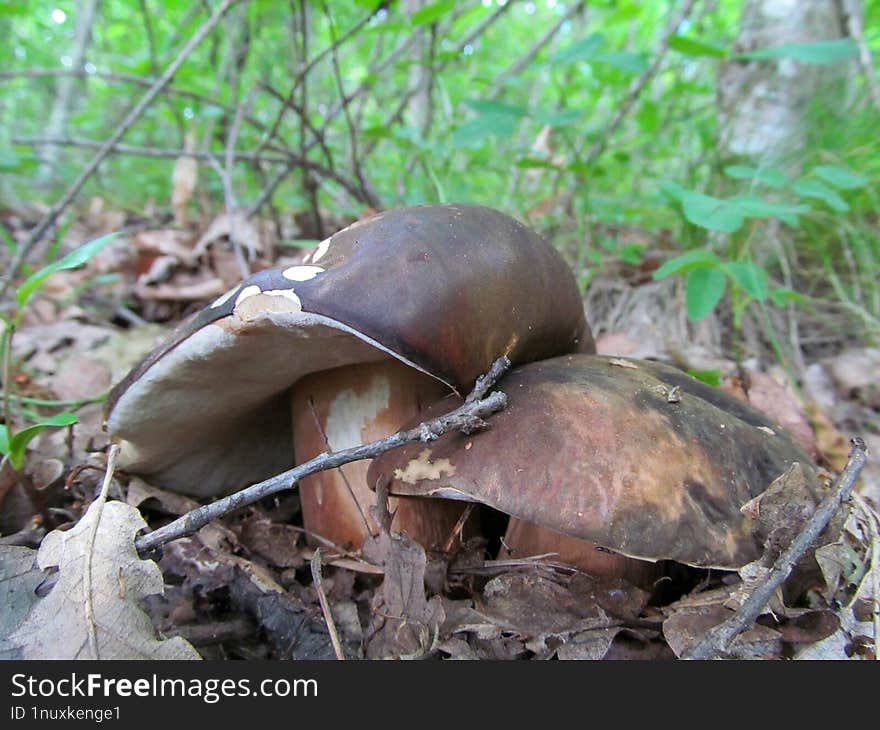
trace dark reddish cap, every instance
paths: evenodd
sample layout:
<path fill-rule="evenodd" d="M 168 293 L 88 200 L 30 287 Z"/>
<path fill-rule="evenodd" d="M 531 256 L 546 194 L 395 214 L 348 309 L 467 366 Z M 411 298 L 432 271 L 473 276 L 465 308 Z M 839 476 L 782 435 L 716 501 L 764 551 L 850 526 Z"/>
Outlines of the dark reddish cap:
<path fill-rule="evenodd" d="M 374 459 L 369 472 L 370 483 L 388 479 L 391 494 L 448 497 L 482 502 L 513 516 L 567 535 L 585 539 L 627 556 L 650 560 L 671 559 L 697 566 L 733 569 L 760 557 L 761 549 L 739 507 L 764 490 L 794 462 L 810 465 L 810 459 L 779 426 L 748 405 L 673 368 L 652 362 L 575 354 L 530 364 L 509 372 L 499 386 L 509 397 L 508 408 L 492 417 L 487 431 L 469 435 L 452 432 L 429 444 L 412 443 Z M 452 396 L 433 405 L 421 418 L 427 419 L 453 408 L 457 400 Z"/>
<path fill-rule="evenodd" d="M 291 385 L 307 373 L 392 356 L 462 392 L 503 353 L 517 364 L 570 352 L 593 351 L 594 346 L 574 277 L 556 250 L 521 223 L 497 211 L 480 206 L 444 205 L 396 209 L 354 224 L 321 243 L 303 265 L 260 271 L 198 313 L 129 373 L 111 392 L 107 410 L 107 429 L 123 443 L 123 459 L 129 469 L 153 476 L 155 483 L 199 496 L 228 491 L 291 466 L 291 438 L 287 398 Z"/>

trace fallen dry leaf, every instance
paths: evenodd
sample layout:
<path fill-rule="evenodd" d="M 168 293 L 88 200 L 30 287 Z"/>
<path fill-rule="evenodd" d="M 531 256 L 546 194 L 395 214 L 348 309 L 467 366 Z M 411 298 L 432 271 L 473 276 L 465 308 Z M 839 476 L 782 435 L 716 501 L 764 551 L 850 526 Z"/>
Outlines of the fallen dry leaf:
<path fill-rule="evenodd" d="M 182 156 L 176 159 L 172 175 L 172 205 L 174 210 L 175 224 L 181 227 L 185 227 L 187 222 L 187 208 L 197 184 L 198 178 L 198 162 L 194 157 Z"/>
<path fill-rule="evenodd" d="M 371 658 L 415 658 L 425 654 L 435 647 L 445 615 L 440 597 L 436 596 L 428 600 L 425 593 L 425 573 L 427 561 L 424 549 L 406 534 L 390 534 L 386 532 L 378 537 L 379 552 L 384 553 L 383 563 L 385 575 L 381 591 L 376 594 L 374 606 L 374 621 L 366 647 L 366 657 Z"/>
<path fill-rule="evenodd" d="M 745 382 L 740 385 L 734 377 L 726 379 L 721 389 L 743 399 L 784 427 L 809 455 L 815 459 L 819 454 L 815 435 L 806 412 L 785 374 L 777 369 L 772 374 L 750 369 L 745 371 Z"/>
<path fill-rule="evenodd" d="M 733 612 L 719 604 L 686 608 L 673 611 L 663 624 L 663 633 L 670 648 L 679 657 L 703 638 L 709 630 L 732 616 Z M 749 659 L 770 659 L 779 657 L 782 649 L 782 639 L 778 631 L 756 624 L 737 636 L 731 643 L 725 655 L 730 658 Z"/>
<path fill-rule="evenodd" d="M 22 659 L 22 648 L 13 643 L 10 638 L 13 633 L 20 626 L 35 603 L 39 600 L 35 591 L 46 575 L 36 565 L 37 551 L 24 547 L 0 546 L 0 605 L 4 606 L 0 614 L 0 660 Z"/>
<path fill-rule="evenodd" d="M 164 590 L 161 572 L 155 562 L 140 559 L 134 547 L 135 534 L 146 526 L 138 511 L 120 502 L 99 500 L 93 504 L 73 528 L 65 532 L 57 530 L 46 536 L 36 558 L 41 569 L 58 568 L 58 580 L 48 595 L 34 604 L 27 617 L 9 638 L 10 645 L 19 647 L 24 659 L 199 659 L 198 653 L 183 639 L 156 640 L 150 618 L 138 606 L 139 600 Z"/>

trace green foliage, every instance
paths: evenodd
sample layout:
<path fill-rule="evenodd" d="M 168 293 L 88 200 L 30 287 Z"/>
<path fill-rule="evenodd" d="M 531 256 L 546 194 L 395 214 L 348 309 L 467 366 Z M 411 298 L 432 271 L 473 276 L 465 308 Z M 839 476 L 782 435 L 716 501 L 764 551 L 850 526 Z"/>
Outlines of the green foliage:
<path fill-rule="evenodd" d="M 851 38 L 832 40 L 786 44 L 752 51 L 735 55 L 735 58 L 749 60 L 762 60 L 793 59 L 807 64 L 822 65 L 831 65 L 843 62 L 855 57 L 858 53 L 858 48 Z"/>
<path fill-rule="evenodd" d="M 64 427 L 76 423 L 78 419 L 75 413 L 63 412 L 45 418 L 37 423 L 22 429 L 10 437 L 8 430 L 5 425 L 0 425 L 0 454 L 8 455 L 10 462 L 15 469 L 19 469 L 23 466 L 27 445 L 46 428 L 55 427 Z"/>
<path fill-rule="evenodd" d="M 880 115 L 866 103 L 859 76 L 846 109 L 830 94 L 815 97 L 810 142 L 797 160 L 772 163 L 722 159 L 718 150 L 717 74 L 722 63 L 806 64 L 816 73 L 854 62 L 857 50 L 850 39 L 779 45 L 737 53 L 734 48 L 743 0 L 720 0 L 710 13 L 695 12 L 660 49 L 675 4 L 601 0 L 576 13 L 570 1 L 510 2 L 500 15 L 498 3 L 431 1 L 413 5 L 359 0 L 326 3 L 308 3 L 307 42 L 303 45 L 294 4 L 260 1 L 238 4 L 177 73 L 171 85 L 125 135 L 125 145 L 172 150 L 167 158 L 113 154 L 86 186 L 81 197 L 102 196 L 110 205 L 141 211 L 149 200 L 165 211 L 170 206 L 174 153 L 191 134 L 197 147 L 222 160 L 238 108 L 244 109 L 237 131 L 237 150 L 264 152 L 270 129 L 278 128 L 270 148 L 302 153 L 354 184 L 362 175 L 386 206 L 446 200 L 489 204 L 554 230 L 556 240 L 585 282 L 611 258 L 637 265 L 648 245 L 621 243 L 607 230 L 622 227 L 666 236 L 678 250 L 657 272 L 685 278 L 690 315 L 704 316 L 728 296 L 735 311 L 757 303 L 770 308 L 822 297 L 841 300 L 869 324 L 880 320 L 880 236 L 877 232 Z M 206 18 L 207 5 L 149 0 L 144 3 L 102 3 L 87 57 L 91 65 L 84 79 L 75 81 L 75 101 L 67 127 L 69 136 L 103 142 Z M 94 149 L 62 146 L 50 185 L 38 194 L 33 187 L 39 148 L 20 141 L 43 135 L 60 78 L 26 75 L 5 79 L 0 129 L 0 197 L 54 200 L 94 154 Z M 76 4 L 70 1 L 3 4 L 4 72 L 62 68 L 71 53 Z M 799 254 L 797 292 L 780 285 L 780 267 L 754 234 L 768 218 L 783 222 Z M 238 162 L 232 181 L 237 200 L 250 205 L 283 168 L 277 163 Z M 337 216 L 359 216 L 368 205 L 330 177 L 317 175 L 319 206 Z M 269 198 L 279 217 L 300 212 L 310 204 L 301 169 L 292 170 Z M 199 187 L 220 207 L 225 196 L 221 182 L 206 162 L 200 166 Z M 866 0 L 864 26 L 869 47 L 880 41 L 880 0 Z M 306 62 L 320 57 L 293 100 L 306 105 L 302 116 L 282 106 Z M 634 82 L 658 60 L 659 72 L 633 96 Z M 336 38 L 347 38 L 338 51 L 341 88 L 328 49 Z M 565 16 L 554 38 L 539 48 L 534 44 Z M 68 15 L 61 24 L 51 18 L 56 7 Z"/>
<path fill-rule="evenodd" d="M 6 423 L 0 426 L 0 451 L 15 469 L 20 469 L 24 462 L 27 445 L 46 428 L 69 426 L 78 421 L 75 413 L 63 412 L 35 418 L 36 422 L 17 431 L 11 431 L 11 414 L 8 409 L 10 401 L 17 398 L 10 392 L 11 382 L 9 367 L 14 333 L 20 326 L 25 306 L 50 275 L 59 271 L 77 268 L 84 265 L 119 234 L 114 232 L 84 244 L 60 259 L 31 274 L 16 290 L 16 298 L 17 306 L 11 316 L 0 316 L 3 326 L 2 338 L 0 336 L 0 362 L 4 362 L 2 402 L 5 406 L 4 419 Z"/>

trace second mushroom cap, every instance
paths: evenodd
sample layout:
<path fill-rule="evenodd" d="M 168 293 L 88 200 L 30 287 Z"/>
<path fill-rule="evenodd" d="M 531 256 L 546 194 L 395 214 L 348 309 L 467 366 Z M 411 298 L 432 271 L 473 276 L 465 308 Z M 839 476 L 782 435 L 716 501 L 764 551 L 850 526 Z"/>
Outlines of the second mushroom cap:
<path fill-rule="evenodd" d="M 392 495 L 433 496 L 477 501 L 533 524 L 589 541 L 626 556 L 648 560 L 669 559 L 696 566 L 734 569 L 760 557 L 761 549 L 740 507 L 763 491 L 795 461 L 809 469 L 810 460 L 779 426 L 753 408 L 673 368 L 652 362 L 575 354 L 534 363 L 513 370 L 499 385 L 509 398 L 508 408 L 492 417 L 488 430 L 475 434 L 448 433 L 432 444 L 408 444 L 373 461 L 368 478 L 372 485 L 386 479 Z M 452 397 L 437 403 L 423 415 L 427 419 L 454 406 Z"/>

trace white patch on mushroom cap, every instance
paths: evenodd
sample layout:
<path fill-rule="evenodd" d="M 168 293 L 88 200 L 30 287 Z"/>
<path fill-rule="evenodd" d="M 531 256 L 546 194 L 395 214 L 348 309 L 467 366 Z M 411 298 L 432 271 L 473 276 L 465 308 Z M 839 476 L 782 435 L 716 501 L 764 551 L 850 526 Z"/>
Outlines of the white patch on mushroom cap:
<path fill-rule="evenodd" d="M 285 278 L 292 281 L 307 281 L 324 272 L 325 268 L 318 266 L 306 266 L 300 265 L 287 268 L 281 273 Z"/>
<path fill-rule="evenodd" d="M 213 309 L 219 307 L 229 300 L 236 292 L 238 290 L 238 286 L 235 286 L 220 296 L 213 302 L 211 304 L 209 308 Z"/>
<path fill-rule="evenodd" d="M 236 300 L 234 307 L 237 308 L 244 300 L 261 293 L 260 287 L 256 285 L 249 285 L 240 292 Z"/>
<path fill-rule="evenodd" d="M 329 248 L 331 239 L 327 238 L 321 242 L 311 256 L 311 261 L 315 263 L 324 256 L 327 252 Z"/>
<path fill-rule="evenodd" d="M 296 313 L 302 311 L 302 304 L 300 299 L 292 289 L 259 291 L 257 296 L 251 296 L 242 301 L 236 303 L 234 313 L 241 323 L 249 323 L 261 318 L 266 317 L 273 313 Z"/>
<path fill-rule="evenodd" d="M 431 449 L 423 449 L 417 458 L 410 460 L 404 469 L 396 469 L 394 473 L 395 478 L 408 484 L 414 484 L 422 480 L 436 480 L 445 475 L 454 476 L 456 469 L 447 458 L 430 461 Z"/>

